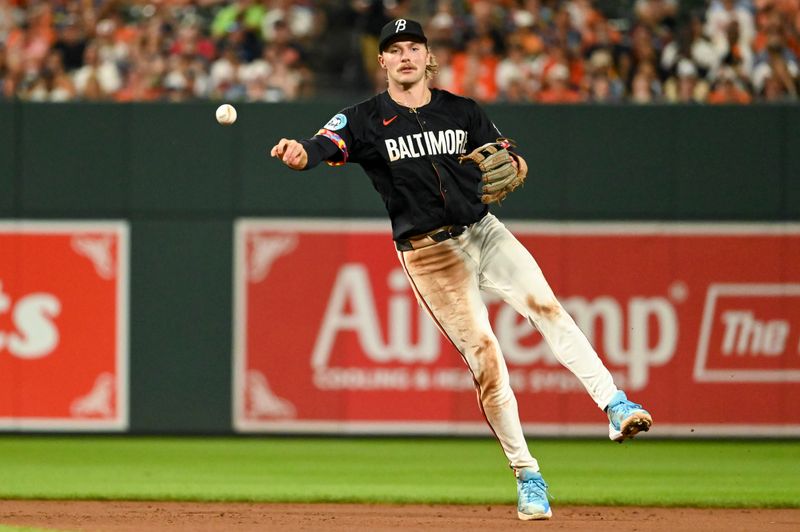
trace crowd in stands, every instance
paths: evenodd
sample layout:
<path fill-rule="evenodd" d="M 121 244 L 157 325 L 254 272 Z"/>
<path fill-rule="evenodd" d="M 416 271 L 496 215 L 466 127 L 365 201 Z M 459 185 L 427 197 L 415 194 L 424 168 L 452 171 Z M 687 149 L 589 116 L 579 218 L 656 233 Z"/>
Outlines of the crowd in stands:
<path fill-rule="evenodd" d="M 422 21 L 440 69 L 433 85 L 484 102 L 524 102 L 557 103 L 600 102 L 735 104 L 796 101 L 800 87 L 800 0 L 373 0 L 0 0 L 0 100 L 53 101 L 174 101 L 209 100 L 271 102 L 372 94 L 385 86 L 385 75 L 377 66 L 377 37 L 383 24 L 398 16 Z"/>

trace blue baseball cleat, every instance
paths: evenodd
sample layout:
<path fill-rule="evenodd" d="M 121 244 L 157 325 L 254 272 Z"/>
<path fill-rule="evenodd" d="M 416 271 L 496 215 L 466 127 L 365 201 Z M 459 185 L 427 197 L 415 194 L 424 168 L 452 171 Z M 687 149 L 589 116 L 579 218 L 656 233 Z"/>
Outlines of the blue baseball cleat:
<path fill-rule="evenodd" d="M 517 481 L 518 503 L 518 518 L 522 520 L 542 520 L 549 519 L 552 515 L 548 498 L 547 487 L 548 487 L 541 474 L 530 468 L 516 469 L 515 474 Z"/>
<path fill-rule="evenodd" d="M 605 410 L 609 419 L 609 438 L 614 441 L 621 443 L 626 439 L 630 439 L 640 432 L 647 432 L 652 424 L 652 416 L 640 405 L 629 401 L 623 391 L 618 391 L 612 398 Z"/>

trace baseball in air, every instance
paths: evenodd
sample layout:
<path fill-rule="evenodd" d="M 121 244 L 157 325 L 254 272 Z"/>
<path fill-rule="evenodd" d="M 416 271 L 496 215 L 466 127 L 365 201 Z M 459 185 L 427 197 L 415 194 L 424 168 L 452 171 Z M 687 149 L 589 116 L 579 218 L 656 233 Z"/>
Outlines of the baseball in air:
<path fill-rule="evenodd" d="M 237 119 L 237 111 L 232 105 L 228 104 L 221 104 L 217 109 L 215 115 L 217 120 L 219 124 L 224 125 L 230 125 L 234 123 Z"/>

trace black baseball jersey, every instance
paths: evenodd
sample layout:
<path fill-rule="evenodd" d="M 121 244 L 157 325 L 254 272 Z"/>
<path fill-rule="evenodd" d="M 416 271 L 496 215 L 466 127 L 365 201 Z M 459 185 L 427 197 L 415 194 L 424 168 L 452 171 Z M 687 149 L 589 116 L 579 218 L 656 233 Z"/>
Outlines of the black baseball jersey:
<path fill-rule="evenodd" d="M 325 160 L 333 166 L 351 162 L 361 165 L 382 197 L 391 220 L 394 240 L 416 236 L 446 225 L 469 225 L 481 219 L 488 211 L 488 206 L 480 201 L 481 175 L 475 164 L 459 164 L 458 156 L 502 136 L 480 106 L 473 100 L 455 95 L 443 90 L 431 89 L 431 102 L 414 110 L 396 103 L 386 91 L 339 112 L 311 139 L 301 141 L 309 156 L 308 169 Z"/>

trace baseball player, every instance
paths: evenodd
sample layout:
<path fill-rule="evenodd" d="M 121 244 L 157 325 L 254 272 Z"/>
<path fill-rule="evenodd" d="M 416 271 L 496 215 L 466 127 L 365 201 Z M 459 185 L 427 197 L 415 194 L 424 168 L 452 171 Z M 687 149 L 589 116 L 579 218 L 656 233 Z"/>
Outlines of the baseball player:
<path fill-rule="evenodd" d="M 451 343 L 456 347 L 473 375 L 482 413 L 496 436 L 517 479 L 518 517 L 523 520 L 547 519 L 552 516 L 545 483 L 523 435 L 515 396 L 510 386 L 508 371 L 479 292 L 485 290 L 498 295 L 536 327 L 560 362 L 577 376 L 599 408 L 608 415 L 610 439 L 621 442 L 651 428 L 652 416 L 639 405 L 628 401 L 590 344 L 556 298 L 533 257 L 489 210 L 489 204 L 498 202 L 523 182 L 529 166 L 473 100 L 427 86 L 437 67 L 420 23 L 405 18 L 387 23 L 380 34 L 378 62 L 388 78 L 388 90 L 335 114 L 312 138 L 298 141 L 283 138 L 270 150 L 272 155 L 294 170 L 308 170 L 323 161 L 335 166 L 351 162 L 360 164 L 383 199 L 390 218 L 397 255 L 418 300 Z"/>

